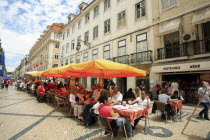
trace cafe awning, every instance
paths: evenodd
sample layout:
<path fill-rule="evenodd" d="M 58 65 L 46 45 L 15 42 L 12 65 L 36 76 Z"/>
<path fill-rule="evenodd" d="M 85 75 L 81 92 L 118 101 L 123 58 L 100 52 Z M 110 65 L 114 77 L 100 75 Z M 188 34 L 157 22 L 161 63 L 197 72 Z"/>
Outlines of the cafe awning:
<path fill-rule="evenodd" d="M 179 30 L 180 20 L 181 19 L 173 19 L 175 20 L 166 21 L 162 23 L 159 24 L 159 35 L 163 35 L 171 33 Z"/>
<path fill-rule="evenodd" d="M 210 21 L 210 8 L 205 8 L 207 9 L 204 9 L 200 11 L 197 12 L 193 15 L 192 24 L 199 24 L 204 23 L 208 21 Z"/>

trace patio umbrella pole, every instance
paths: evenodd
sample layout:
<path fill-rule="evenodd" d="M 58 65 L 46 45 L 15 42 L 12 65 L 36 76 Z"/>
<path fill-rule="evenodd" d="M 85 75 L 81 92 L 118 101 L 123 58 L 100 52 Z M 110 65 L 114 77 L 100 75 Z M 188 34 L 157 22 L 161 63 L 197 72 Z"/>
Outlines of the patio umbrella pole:
<path fill-rule="evenodd" d="M 200 104 L 200 103 L 203 98 L 203 96 L 199 101 L 197 105 L 191 115 L 183 129 L 181 133 L 182 135 L 187 126 L 192 117 Z"/>

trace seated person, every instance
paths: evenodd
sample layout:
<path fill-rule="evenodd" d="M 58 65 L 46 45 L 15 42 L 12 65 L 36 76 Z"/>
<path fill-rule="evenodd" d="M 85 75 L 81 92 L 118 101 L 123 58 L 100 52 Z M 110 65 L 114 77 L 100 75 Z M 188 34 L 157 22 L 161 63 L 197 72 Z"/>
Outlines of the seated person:
<path fill-rule="evenodd" d="M 94 101 L 97 101 L 100 95 L 100 92 L 102 88 L 100 84 L 97 84 L 96 87 L 97 88 L 93 91 L 92 98 Z"/>
<path fill-rule="evenodd" d="M 59 91 L 60 90 L 62 92 L 67 92 L 66 88 L 62 85 L 64 84 L 61 84 L 60 87 Z"/>
<path fill-rule="evenodd" d="M 112 107 L 114 105 L 121 105 L 121 104 L 123 97 L 123 96 L 120 92 L 119 87 L 115 86 L 113 91 L 112 100 L 112 105 L 111 103 Z"/>
<path fill-rule="evenodd" d="M 86 97 L 87 90 L 85 89 L 83 84 L 79 84 L 79 89 L 77 90 L 77 94 L 79 98 L 83 101 L 85 100 L 85 95 Z"/>
<path fill-rule="evenodd" d="M 173 95 L 171 95 L 171 99 L 183 100 L 182 101 L 184 100 L 182 96 L 178 94 L 178 92 L 179 91 L 175 90 Z"/>
<path fill-rule="evenodd" d="M 135 94 L 136 98 L 140 97 L 141 95 L 141 91 L 139 87 L 137 86 L 135 89 Z"/>
<path fill-rule="evenodd" d="M 139 97 L 130 104 L 133 104 L 137 103 L 140 107 L 144 107 L 148 109 L 150 109 L 150 100 L 145 91 L 141 91 L 141 97 Z M 142 118 L 145 116 L 142 116 L 134 120 L 134 126 L 132 126 L 133 132 L 133 136 L 135 134 L 135 130 L 136 126 L 141 119 Z"/>
<path fill-rule="evenodd" d="M 162 94 L 158 95 L 158 100 L 161 102 L 163 102 L 167 105 L 165 105 L 167 113 L 168 120 L 172 119 L 171 118 L 171 107 L 169 103 L 168 105 L 169 99 L 170 101 L 170 96 L 167 95 L 165 89 L 164 91 L 163 89 Z M 162 119 L 166 120 L 164 119 L 166 119 L 165 114 L 162 114 Z"/>
<path fill-rule="evenodd" d="M 45 86 L 46 91 L 50 90 L 55 88 L 55 85 L 54 85 L 49 81 L 46 87 Z"/>
<path fill-rule="evenodd" d="M 45 94 L 45 90 L 42 84 L 40 82 L 39 85 L 37 89 L 37 91 L 38 91 L 40 96 L 44 96 Z"/>
<path fill-rule="evenodd" d="M 117 136 L 119 128 L 122 124 L 123 120 L 125 122 L 125 126 L 126 132 L 128 137 L 131 137 L 132 135 L 131 129 L 131 125 L 129 121 L 128 120 L 123 118 L 124 119 L 119 119 L 119 115 L 118 113 L 114 113 L 114 112 L 111 106 L 111 97 L 108 94 L 102 95 L 99 97 L 99 102 L 102 103 L 98 108 L 99 114 L 101 116 L 108 117 L 112 117 L 116 119 L 109 119 L 110 124 L 112 128 L 112 130 L 114 134 L 114 136 Z"/>
<path fill-rule="evenodd" d="M 123 100 L 128 99 L 136 99 L 136 98 L 133 92 L 132 93 L 132 88 L 131 88 L 124 94 L 123 99 Z"/>
<path fill-rule="evenodd" d="M 74 108 L 75 105 L 79 99 L 77 96 L 77 93 L 75 91 L 73 92 L 69 95 L 69 102 L 70 102 L 72 107 Z"/>

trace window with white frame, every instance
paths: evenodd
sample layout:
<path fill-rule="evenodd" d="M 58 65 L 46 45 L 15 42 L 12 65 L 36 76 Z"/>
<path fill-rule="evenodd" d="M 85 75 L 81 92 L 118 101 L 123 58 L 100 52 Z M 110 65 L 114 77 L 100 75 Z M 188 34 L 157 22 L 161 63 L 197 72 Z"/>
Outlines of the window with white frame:
<path fill-rule="evenodd" d="M 58 41 L 55 45 L 56 46 L 54 47 L 59 49 L 59 45 Z"/>
<path fill-rule="evenodd" d="M 147 33 L 142 33 L 144 34 L 137 35 L 136 40 L 137 38 L 136 42 L 137 44 L 136 48 L 137 46 L 136 50 L 137 48 L 137 54 L 139 52 L 143 52 L 148 50 L 147 41 Z"/>
<path fill-rule="evenodd" d="M 77 39 L 77 44 L 80 44 L 81 42 L 81 37 L 80 35 Z"/>
<path fill-rule="evenodd" d="M 110 59 L 110 45 L 106 45 L 105 47 L 104 45 L 104 56 L 103 54 L 104 58 L 105 59 Z"/>
<path fill-rule="evenodd" d="M 126 12 L 124 11 L 118 14 L 118 28 L 120 28 L 126 26 Z"/>
<path fill-rule="evenodd" d="M 104 33 L 106 33 L 110 32 L 110 19 L 109 19 L 105 21 L 104 24 Z"/>
<path fill-rule="evenodd" d="M 77 55 L 76 58 L 76 63 L 80 63 L 80 55 Z"/>
<path fill-rule="evenodd" d="M 59 59 L 59 53 L 55 53 L 54 55 L 54 59 Z"/>
<path fill-rule="evenodd" d="M 161 0 L 162 11 L 163 10 L 164 10 L 172 7 L 176 5 L 177 4 L 177 0 Z"/>
<path fill-rule="evenodd" d="M 65 31 L 63 34 L 63 41 L 65 38 Z"/>
<path fill-rule="evenodd" d="M 62 49 L 62 54 L 64 54 L 65 46 L 63 46 Z"/>
<path fill-rule="evenodd" d="M 105 0 L 104 3 L 104 11 L 109 8 L 110 8 L 110 0 Z"/>
<path fill-rule="evenodd" d="M 61 61 L 61 66 L 63 66 L 63 61 Z"/>
<path fill-rule="evenodd" d="M 98 57 L 98 49 L 94 49 L 92 53 L 92 60 L 96 60 Z"/>
<path fill-rule="evenodd" d="M 75 31 L 75 26 L 77 25 L 73 25 L 72 28 L 72 33 L 76 32 Z"/>
<path fill-rule="evenodd" d="M 73 62 L 73 57 L 71 57 L 70 60 L 70 64 L 74 63 Z"/>
<path fill-rule="evenodd" d="M 84 40 L 86 42 L 90 41 L 89 40 L 89 31 L 87 31 L 86 33 L 85 31 Z"/>
<path fill-rule="evenodd" d="M 72 40 L 71 45 L 71 50 L 74 50 L 74 46 L 75 46 L 74 40 Z"/>
<path fill-rule="evenodd" d="M 96 39 L 98 36 L 98 26 L 97 26 L 93 28 L 93 39 Z"/>
<path fill-rule="evenodd" d="M 146 15 L 145 10 L 145 1 L 143 0 L 135 5 L 136 19 L 138 19 L 145 16 Z"/>
<path fill-rule="evenodd" d="M 126 55 L 126 40 L 122 40 L 118 42 L 118 56 L 121 56 Z"/>
<path fill-rule="evenodd" d="M 99 7 L 97 5 L 94 9 L 94 17 L 93 15 L 94 18 L 98 16 L 99 14 Z"/>
<path fill-rule="evenodd" d="M 88 52 L 85 52 L 83 55 L 83 62 L 87 62 L 88 60 Z"/>
<path fill-rule="evenodd" d="M 67 31 L 67 38 L 69 35 L 69 28 Z"/>
<path fill-rule="evenodd" d="M 68 59 L 66 59 L 65 64 L 66 65 L 68 65 Z"/>
<path fill-rule="evenodd" d="M 69 43 L 67 43 L 66 46 L 66 53 L 69 53 Z"/>
<path fill-rule="evenodd" d="M 60 39 L 60 35 L 61 36 L 58 32 L 56 35 L 56 39 Z"/>
<path fill-rule="evenodd" d="M 78 29 L 80 29 L 82 25 L 82 19 L 78 21 Z"/>
<path fill-rule="evenodd" d="M 85 24 L 87 24 L 88 23 L 90 18 L 90 14 L 88 14 L 90 13 L 86 14 L 85 19 Z"/>

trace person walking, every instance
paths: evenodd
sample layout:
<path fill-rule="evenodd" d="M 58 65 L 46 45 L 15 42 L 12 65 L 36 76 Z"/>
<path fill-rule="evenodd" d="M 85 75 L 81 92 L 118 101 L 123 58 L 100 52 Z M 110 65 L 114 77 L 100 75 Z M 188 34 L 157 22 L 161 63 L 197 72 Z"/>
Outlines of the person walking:
<path fill-rule="evenodd" d="M 203 119 L 203 115 L 204 115 L 204 119 L 209 120 L 210 120 L 208 115 L 208 111 L 210 107 L 209 108 L 209 104 L 210 102 L 208 89 L 209 89 L 208 83 L 203 81 L 202 83 L 201 81 L 201 86 L 198 90 L 199 101 L 200 100 L 201 100 L 201 104 L 205 107 L 204 108 L 199 114 L 199 116 L 202 120 Z"/>
<path fill-rule="evenodd" d="M 7 91 L 10 83 L 10 82 L 7 78 L 4 82 L 4 84 Z"/>

